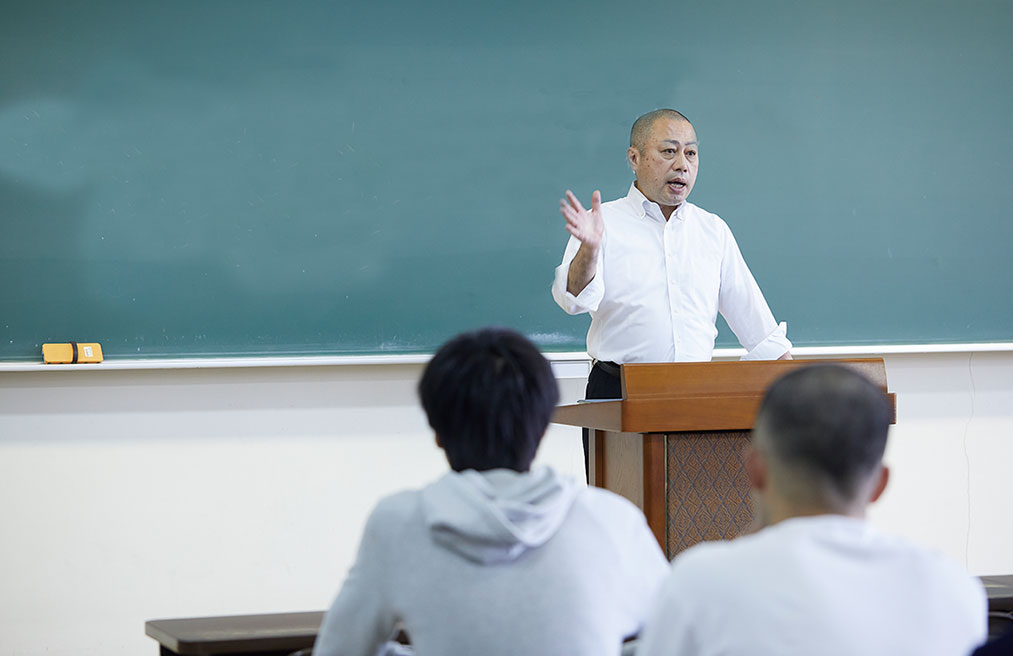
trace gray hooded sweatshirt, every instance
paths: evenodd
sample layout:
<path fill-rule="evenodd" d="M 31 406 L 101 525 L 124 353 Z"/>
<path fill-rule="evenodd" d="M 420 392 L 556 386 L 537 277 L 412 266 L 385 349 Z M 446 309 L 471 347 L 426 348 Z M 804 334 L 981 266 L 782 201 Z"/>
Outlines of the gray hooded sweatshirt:
<path fill-rule="evenodd" d="M 374 656 L 399 622 L 409 635 L 417 655 L 619 655 L 623 639 L 638 632 L 669 567 L 641 512 L 624 498 L 596 488 L 586 488 L 546 467 L 525 473 L 504 470 L 451 472 L 419 491 L 401 492 L 381 501 L 368 520 L 356 559 L 338 596 L 323 622 L 313 654 L 320 656 L 345 655 Z"/>

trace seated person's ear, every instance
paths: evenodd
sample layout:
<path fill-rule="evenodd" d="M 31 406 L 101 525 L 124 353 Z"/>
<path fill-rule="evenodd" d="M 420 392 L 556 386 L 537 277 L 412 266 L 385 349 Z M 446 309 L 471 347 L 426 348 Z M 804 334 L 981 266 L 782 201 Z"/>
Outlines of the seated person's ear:
<path fill-rule="evenodd" d="M 876 502 L 886 489 L 889 479 L 889 466 L 881 465 L 877 480 L 873 488 L 872 494 L 869 503 Z"/>
<path fill-rule="evenodd" d="M 768 473 L 766 463 L 761 455 L 755 448 L 750 445 L 747 449 L 745 464 L 746 471 L 751 487 L 757 491 L 763 491 L 767 486 Z"/>

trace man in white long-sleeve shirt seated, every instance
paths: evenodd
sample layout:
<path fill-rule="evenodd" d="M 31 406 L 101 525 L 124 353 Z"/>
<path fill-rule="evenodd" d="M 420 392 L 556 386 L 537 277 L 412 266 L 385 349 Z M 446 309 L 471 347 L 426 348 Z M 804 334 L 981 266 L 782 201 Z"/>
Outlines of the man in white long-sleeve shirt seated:
<path fill-rule="evenodd" d="M 585 487 L 547 467 L 529 468 L 558 400 L 558 387 L 549 363 L 526 338 L 509 330 L 489 329 L 461 335 L 442 347 L 428 365 L 418 386 L 422 404 L 452 471 L 422 489 L 398 493 L 381 501 L 368 519 L 354 566 L 323 622 L 313 653 L 319 656 L 345 655 L 374 656 L 400 625 L 407 633 L 418 655 L 480 654 L 484 656 L 580 654 L 586 656 L 619 654 L 624 639 L 638 632 L 669 566 L 642 513 L 625 499 L 601 489 Z"/>
<path fill-rule="evenodd" d="M 836 365 L 814 365 L 789 374 L 771 386 L 756 419 L 751 452 L 747 455 L 746 468 L 754 493 L 756 515 L 762 528 L 756 533 L 733 540 L 698 544 L 678 556 L 641 639 L 638 655 L 721 656 L 893 656 L 897 654 L 963 656 L 986 638 L 986 599 L 981 582 L 940 554 L 879 532 L 864 520 L 867 505 L 878 498 L 887 485 L 888 469 L 881 463 L 892 413 L 883 392 L 854 371 Z"/>

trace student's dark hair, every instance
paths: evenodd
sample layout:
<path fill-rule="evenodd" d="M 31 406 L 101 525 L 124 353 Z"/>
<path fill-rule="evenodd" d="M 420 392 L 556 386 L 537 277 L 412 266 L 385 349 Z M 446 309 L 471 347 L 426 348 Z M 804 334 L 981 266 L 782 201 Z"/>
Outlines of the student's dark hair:
<path fill-rule="evenodd" d="M 756 432 L 775 458 L 788 467 L 819 478 L 845 499 L 853 500 L 860 486 L 882 461 L 892 412 L 885 393 L 858 372 L 839 365 L 819 364 L 796 370 L 775 382 L 768 391 L 757 415 Z"/>
<path fill-rule="evenodd" d="M 656 121 L 661 118 L 666 118 L 684 121 L 692 125 L 688 118 L 676 110 L 667 108 L 661 108 L 644 114 L 637 118 L 631 129 L 630 142 L 630 146 L 635 148 L 639 151 L 643 151 L 647 140 Z"/>
<path fill-rule="evenodd" d="M 453 470 L 506 468 L 521 471 L 528 470 L 559 399 L 558 387 L 550 365 L 535 346 L 521 334 L 504 328 L 486 328 L 459 335 L 441 347 L 426 367 L 418 387 L 421 403 Z"/>

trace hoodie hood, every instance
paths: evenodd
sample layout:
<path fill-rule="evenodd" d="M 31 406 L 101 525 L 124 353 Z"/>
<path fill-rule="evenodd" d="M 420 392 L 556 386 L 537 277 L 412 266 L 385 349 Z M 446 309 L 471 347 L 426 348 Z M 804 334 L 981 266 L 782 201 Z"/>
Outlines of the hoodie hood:
<path fill-rule="evenodd" d="M 450 472 L 421 491 L 422 507 L 427 527 L 436 543 L 472 561 L 483 564 L 496 564 L 515 560 L 530 549 L 537 548 L 549 540 L 561 526 L 579 490 L 573 478 L 562 476 L 547 466 L 533 471 L 524 473 L 503 469 L 480 472 L 473 470 Z"/>

